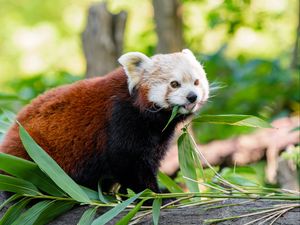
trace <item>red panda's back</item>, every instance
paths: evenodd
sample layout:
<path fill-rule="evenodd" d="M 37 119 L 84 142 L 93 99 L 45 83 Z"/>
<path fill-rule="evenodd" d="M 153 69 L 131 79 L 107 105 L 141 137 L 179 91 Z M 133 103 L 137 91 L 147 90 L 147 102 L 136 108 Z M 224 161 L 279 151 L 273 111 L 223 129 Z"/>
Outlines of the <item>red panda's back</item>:
<path fill-rule="evenodd" d="M 105 130 L 109 119 L 112 106 L 113 97 L 118 96 L 125 99 L 128 95 L 126 77 L 123 69 L 119 69 L 103 77 L 99 78 L 94 78 L 77 82 L 73 84 L 60 87 L 49 91 L 35 99 L 17 115 L 17 119 L 25 128 L 38 144 L 51 155 L 66 172 L 71 173 L 76 173 L 76 169 L 95 150 L 103 150 L 107 139 Z M 28 158 L 20 140 L 18 132 L 18 127 L 15 123 L 7 133 L 0 147 L 0 152 L 11 154 L 24 158 Z"/>

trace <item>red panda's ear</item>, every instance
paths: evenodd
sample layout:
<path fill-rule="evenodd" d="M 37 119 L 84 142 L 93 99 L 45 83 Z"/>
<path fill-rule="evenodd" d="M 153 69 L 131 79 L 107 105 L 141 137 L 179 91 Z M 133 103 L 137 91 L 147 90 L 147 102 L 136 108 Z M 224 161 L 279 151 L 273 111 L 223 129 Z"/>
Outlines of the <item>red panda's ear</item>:
<path fill-rule="evenodd" d="M 194 59 L 196 59 L 196 58 L 192 52 L 191 50 L 187 49 L 183 49 L 182 52 L 183 53 L 190 57 Z"/>
<path fill-rule="evenodd" d="M 125 71 L 128 78 L 128 87 L 130 92 L 131 92 L 133 88 L 137 85 L 141 78 L 143 71 L 148 70 L 153 66 L 153 63 L 151 59 L 145 55 L 139 52 L 130 52 L 121 56 L 118 60 L 118 61 L 123 67 Z"/>

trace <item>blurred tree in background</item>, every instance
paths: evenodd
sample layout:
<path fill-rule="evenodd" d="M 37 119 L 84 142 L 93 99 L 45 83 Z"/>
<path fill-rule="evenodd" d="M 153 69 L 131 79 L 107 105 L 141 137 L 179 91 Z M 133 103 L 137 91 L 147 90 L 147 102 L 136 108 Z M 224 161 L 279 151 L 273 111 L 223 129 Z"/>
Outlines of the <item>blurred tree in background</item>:
<path fill-rule="evenodd" d="M 224 113 L 235 113 L 259 115 L 269 119 L 293 113 L 299 113 L 299 64 L 295 66 L 295 58 L 298 22 L 299 18 L 299 0 L 289 0 L 178 0 L 178 10 L 174 13 L 179 13 L 182 18 L 184 45 L 192 50 L 204 65 L 210 81 L 217 81 L 223 88 L 218 91 L 203 111 L 207 113 L 217 114 Z M 0 88 L 2 93 L 0 97 L 0 106 L 16 111 L 25 103 L 46 89 L 82 78 L 85 71 L 85 64 L 80 37 L 87 20 L 87 10 L 92 1 L 88 0 L 55 0 L 51 1 L 27 0 L 4 1 L 0 0 L 0 11 L 1 15 L 0 24 Z M 157 48 L 158 39 L 155 29 L 158 18 L 154 13 L 154 6 L 160 1 L 143 0 L 139 1 L 127 0 L 108 0 L 107 4 L 110 11 L 117 13 L 123 10 L 128 11 L 128 18 L 125 31 L 124 52 L 131 51 L 140 51 L 150 55 L 154 55 Z M 218 138 L 225 138 L 240 132 L 249 132 L 245 128 L 227 127 L 226 132 L 222 126 L 214 127 L 213 136 L 211 128 L 202 126 L 201 133 L 197 135 L 200 140 L 207 141 Z M 290 67 L 294 60 L 294 68 Z"/>

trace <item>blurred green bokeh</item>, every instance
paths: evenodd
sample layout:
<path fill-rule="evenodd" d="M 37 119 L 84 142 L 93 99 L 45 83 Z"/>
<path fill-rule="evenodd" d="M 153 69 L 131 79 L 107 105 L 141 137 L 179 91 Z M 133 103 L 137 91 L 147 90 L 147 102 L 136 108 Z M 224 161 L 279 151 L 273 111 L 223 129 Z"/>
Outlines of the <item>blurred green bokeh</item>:
<path fill-rule="evenodd" d="M 85 25 L 88 6 L 94 1 L 88 0 L 54 0 L 50 1 L 28 0 L 16 0 L 12 1 L 0 0 L 0 11 L 1 15 L 0 24 L 0 72 L 2 81 L 7 79 L 39 73 L 64 70 L 74 74 L 83 74 L 85 66 L 81 48 L 80 35 Z M 290 54 L 296 37 L 297 15 L 297 0 L 242 0 L 238 1 L 230 0 L 223 1 L 217 0 L 183 0 L 184 34 L 187 46 L 195 52 L 206 54 L 214 53 L 226 43 L 228 47 L 226 51 L 226 57 L 236 58 L 241 55 L 250 58 L 276 59 L 286 54 Z M 141 51 L 152 55 L 157 41 L 156 35 L 154 30 L 153 11 L 150 0 L 135 1 L 131 0 L 111 0 L 107 2 L 111 11 L 116 12 L 123 9 L 129 12 L 129 18 L 126 30 L 125 51 Z"/>
<path fill-rule="evenodd" d="M 232 113 L 259 115 L 268 119 L 299 112 L 299 71 L 291 68 L 292 54 L 296 39 L 296 34 L 298 15 L 298 0 L 182 0 L 183 7 L 184 35 L 186 46 L 192 50 L 204 65 L 208 75 L 209 80 L 219 82 L 223 88 L 216 92 L 216 96 L 211 98 L 211 102 L 204 108 L 203 113 L 219 114 Z M 50 1 L 30 0 L 18 0 L 10 1 L 0 0 L 0 91 L 7 94 L 0 94 L 0 107 L 16 111 L 24 104 L 40 93 L 49 88 L 83 78 L 85 63 L 81 47 L 80 35 L 84 28 L 86 21 L 88 6 L 93 2 L 89 0 L 54 0 Z M 129 15 L 126 28 L 124 51 L 141 51 L 149 55 L 154 54 L 157 41 L 151 0 L 110 0 L 107 5 L 112 12 L 123 10 L 128 11 Z M 226 128 L 226 133 L 222 127 L 201 127 L 201 134 L 196 135 L 203 141 L 207 141 L 218 138 L 225 138 L 240 132 L 249 132 L 243 128 Z"/>

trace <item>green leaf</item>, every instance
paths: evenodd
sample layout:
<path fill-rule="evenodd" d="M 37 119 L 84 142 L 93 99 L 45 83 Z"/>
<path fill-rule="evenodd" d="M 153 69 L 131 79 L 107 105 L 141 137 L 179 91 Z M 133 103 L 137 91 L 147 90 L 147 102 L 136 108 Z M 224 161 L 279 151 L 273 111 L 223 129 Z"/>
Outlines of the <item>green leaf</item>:
<path fill-rule="evenodd" d="M 92 225 L 103 225 L 108 222 L 116 216 L 121 212 L 129 205 L 133 202 L 145 192 L 146 191 L 143 191 L 130 198 L 123 202 L 117 205 L 113 208 L 93 221 Z"/>
<path fill-rule="evenodd" d="M 248 166 L 239 166 L 234 168 L 233 167 L 232 172 L 237 173 L 241 173 L 252 174 L 256 174 L 255 168 L 254 170 L 252 167 Z"/>
<path fill-rule="evenodd" d="M 293 128 L 290 132 L 300 131 L 300 126 Z"/>
<path fill-rule="evenodd" d="M 221 176 L 228 181 L 232 183 L 237 185 L 244 186 L 253 187 L 258 186 L 257 176 L 256 171 L 252 168 L 248 166 L 240 166 L 242 167 L 230 168 L 224 168 L 220 173 Z"/>
<path fill-rule="evenodd" d="M 54 219 L 68 211 L 76 204 L 74 201 L 52 201 L 49 205 L 40 215 L 34 224 L 36 225 L 41 224 L 47 224 Z"/>
<path fill-rule="evenodd" d="M 14 225 L 21 225 L 19 224 L 26 225 L 32 225 L 37 221 L 39 217 L 52 203 L 51 201 L 47 200 L 39 202 L 20 215 L 20 217 L 11 224 Z"/>
<path fill-rule="evenodd" d="M 0 153 L 0 170 L 2 170 L 16 177 L 21 178 L 25 180 L 30 182 L 43 191 L 51 195 L 58 196 L 65 196 L 65 193 L 57 187 L 57 186 L 46 174 L 42 172 L 38 166 L 34 163 L 33 162 L 10 155 L 4 153 Z"/>
<path fill-rule="evenodd" d="M 1 92 L 0 93 L 0 100 L 11 101 L 24 101 L 17 96 L 18 95 L 9 94 Z"/>
<path fill-rule="evenodd" d="M 55 161 L 33 140 L 20 123 L 19 125 L 20 137 L 25 148 L 30 157 L 36 162 L 40 169 L 46 173 L 60 188 L 68 194 L 75 200 L 79 202 L 89 203 L 91 202 L 86 193 L 81 189 L 79 185 L 75 183 Z"/>
<path fill-rule="evenodd" d="M 178 142 L 178 154 L 180 169 L 182 173 L 182 175 L 191 179 L 197 181 L 197 175 L 195 167 L 195 162 L 193 152 L 193 146 L 190 139 L 189 135 L 185 132 L 179 137 Z M 185 182 L 188 188 L 191 192 L 199 192 L 199 190 L 198 183 L 192 181 L 185 178 Z"/>
<path fill-rule="evenodd" d="M 96 214 L 97 208 L 95 207 L 91 208 L 90 208 L 85 211 L 82 216 L 80 220 L 77 224 L 78 225 L 91 225 L 93 221 Z"/>
<path fill-rule="evenodd" d="M 95 191 L 86 187 L 80 185 L 81 189 L 86 193 L 89 198 L 89 199 L 94 200 L 99 200 L 99 197 L 98 192 Z"/>
<path fill-rule="evenodd" d="M 149 199 L 144 199 L 142 200 L 137 204 L 136 205 L 133 209 L 129 211 L 129 213 L 125 215 L 122 219 L 117 222 L 116 225 L 128 225 L 130 221 L 136 214 L 138 212 L 145 201 Z"/>
<path fill-rule="evenodd" d="M 153 202 L 152 209 L 153 223 L 154 225 L 158 225 L 159 221 L 160 212 L 160 208 L 162 203 L 162 199 L 160 198 L 156 198 Z"/>
<path fill-rule="evenodd" d="M 183 193 L 183 191 L 179 185 L 173 180 L 170 177 L 163 173 L 159 171 L 158 176 L 159 181 L 172 193 Z"/>
<path fill-rule="evenodd" d="M 126 191 L 127 191 L 127 195 L 128 197 L 136 195 L 136 193 L 132 190 L 129 188 L 127 188 Z"/>
<path fill-rule="evenodd" d="M 109 204 L 109 200 L 106 198 L 107 197 L 103 195 L 101 187 L 101 182 L 98 182 L 98 194 L 100 201 L 107 204 L 108 202 Z"/>
<path fill-rule="evenodd" d="M 230 175 L 226 177 L 223 177 L 227 180 L 234 184 L 239 185 L 245 187 L 257 187 L 258 185 L 257 183 L 253 182 L 253 181 L 236 174 L 234 175 Z"/>
<path fill-rule="evenodd" d="M 27 181 L 22 179 L 9 176 L 0 174 L 0 191 L 6 191 L 20 194 L 37 195 L 41 194 L 35 186 L 31 183 Z"/>
<path fill-rule="evenodd" d="M 32 199 L 24 198 L 22 199 L 10 207 L 3 216 L 0 220 L 0 225 L 10 225 L 19 217 L 23 210 L 30 201 Z"/>
<path fill-rule="evenodd" d="M 199 116 L 191 121 L 194 122 L 203 122 L 217 124 L 224 124 L 236 126 L 243 126 L 259 128 L 273 128 L 270 124 L 263 120 L 257 117 L 249 115 L 239 115 L 231 114 L 228 114 L 224 115 L 203 115 Z"/>
<path fill-rule="evenodd" d="M 162 131 L 164 131 L 176 116 L 179 110 L 179 106 L 174 106 L 172 110 L 172 112 L 171 116 L 166 125 L 163 129 Z"/>
<path fill-rule="evenodd" d="M 3 202 L 0 206 L 0 212 L 2 208 L 6 206 L 4 205 L 6 205 L 12 202 L 21 197 L 19 194 L 15 194 L 11 196 Z"/>

